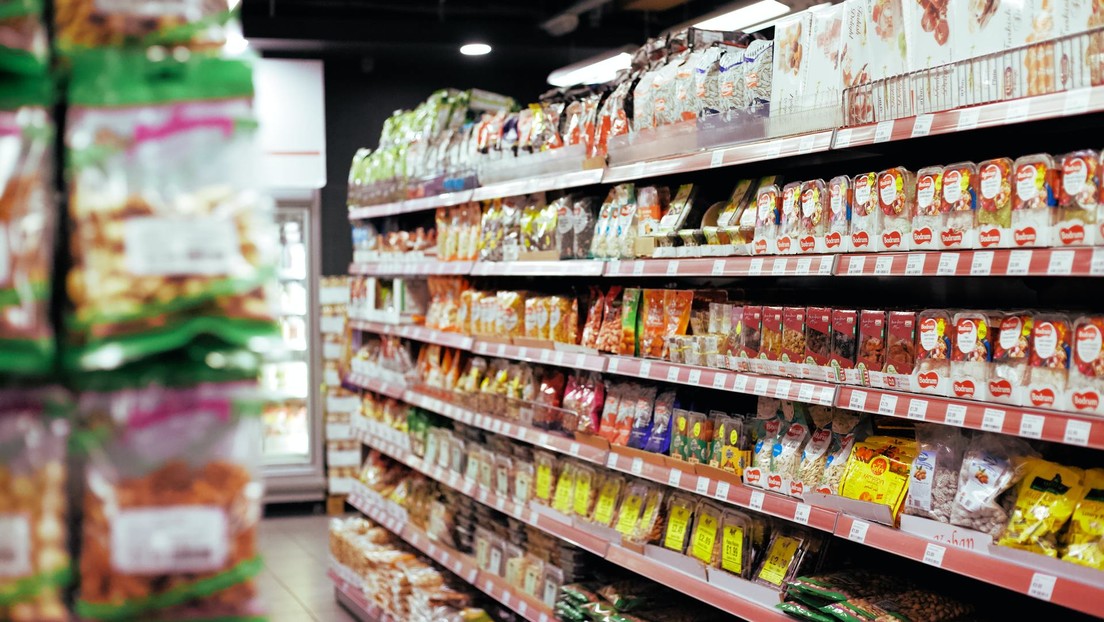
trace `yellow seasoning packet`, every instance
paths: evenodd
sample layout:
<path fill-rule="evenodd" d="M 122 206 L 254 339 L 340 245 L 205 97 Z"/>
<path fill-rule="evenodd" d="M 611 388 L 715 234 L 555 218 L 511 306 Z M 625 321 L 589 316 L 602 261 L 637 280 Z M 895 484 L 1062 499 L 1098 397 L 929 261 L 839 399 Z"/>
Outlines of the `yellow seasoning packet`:
<path fill-rule="evenodd" d="M 669 499 L 667 508 L 668 512 L 667 521 L 663 544 L 665 548 L 679 552 L 685 552 L 693 516 L 694 500 L 687 495 L 675 494 Z"/>
<path fill-rule="evenodd" d="M 595 507 L 593 517 L 593 522 L 601 526 L 610 527 L 613 523 L 618 503 L 624 483 L 624 479 L 616 476 L 611 476 L 605 479 L 601 487 Z"/>
<path fill-rule="evenodd" d="M 1007 527 L 998 541 L 998 545 L 1021 549 L 1056 557 L 1058 553 L 1058 534 L 1072 516 L 1077 502 L 1083 495 L 1083 475 L 1080 470 L 1039 459 L 1028 459 L 1023 478 L 1018 486 L 1016 499 Z"/>
<path fill-rule="evenodd" d="M 702 501 L 697 507 L 695 522 L 690 545 L 691 556 L 708 565 L 715 566 L 717 560 L 718 540 L 717 536 L 720 529 L 722 509 L 714 504 Z"/>
<path fill-rule="evenodd" d="M 1063 560 L 1104 571 L 1104 469 L 1091 469 L 1085 472 L 1084 483 L 1084 492 L 1075 509 L 1066 536 L 1066 546 L 1062 555 Z"/>
<path fill-rule="evenodd" d="M 569 464 L 561 472 L 556 485 L 552 507 L 557 511 L 567 515 L 571 514 L 573 507 L 573 501 L 575 485 L 574 466 Z"/>

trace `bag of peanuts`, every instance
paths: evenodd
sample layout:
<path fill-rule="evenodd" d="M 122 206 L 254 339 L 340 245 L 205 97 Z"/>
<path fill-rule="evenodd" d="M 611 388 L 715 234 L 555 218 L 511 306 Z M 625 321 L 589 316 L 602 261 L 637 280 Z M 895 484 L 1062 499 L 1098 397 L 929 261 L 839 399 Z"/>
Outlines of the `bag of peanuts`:
<path fill-rule="evenodd" d="M 67 524 L 66 451 L 69 423 L 64 417 L 66 405 L 57 394 L 44 392 L 0 391 L 0 619 L 15 622 L 59 622 L 70 619 L 63 600 L 65 589 L 71 577 Z"/>
<path fill-rule="evenodd" d="M 87 52 L 87 48 L 95 48 L 128 45 L 184 45 L 194 48 L 216 48 L 226 42 L 231 20 L 236 14 L 232 7 L 237 3 L 226 0 L 203 0 L 191 2 L 103 2 L 99 0 L 58 0 L 54 5 L 55 32 L 59 49 L 62 53 Z"/>
<path fill-rule="evenodd" d="M 188 61 L 149 61 L 144 54 L 88 54 L 74 59 L 66 140 L 69 173 L 70 249 L 73 265 L 66 282 L 71 305 L 67 318 L 75 348 L 73 366 L 83 369 L 102 369 L 180 347 L 205 334 L 231 344 L 254 347 L 258 339 L 278 337 L 268 285 L 272 277 L 276 245 L 271 200 L 260 193 L 251 67 L 243 62 L 193 56 Z"/>
<path fill-rule="evenodd" d="M 0 373 L 42 375 L 50 371 L 55 356 L 49 313 L 53 236 L 57 215 L 57 206 L 52 189 L 53 175 L 52 122 L 48 110 L 52 98 L 48 80 L 37 78 L 8 78 L 0 81 L 0 165 Z"/>
<path fill-rule="evenodd" d="M 79 403 L 82 415 L 92 426 L 77 439 L 87 459 L 82 525 L 81 582 L 76 610 L 83 619 L 183 619 L 256 615 L 256 592 L 253 579 L 262 568 L 256 541 L 263 487 L 259 479 L 261 403 L 251 397 L 254 383 L 208 383 L 186 388 L 157 386 L 107 393 L 85 393 Z"/>

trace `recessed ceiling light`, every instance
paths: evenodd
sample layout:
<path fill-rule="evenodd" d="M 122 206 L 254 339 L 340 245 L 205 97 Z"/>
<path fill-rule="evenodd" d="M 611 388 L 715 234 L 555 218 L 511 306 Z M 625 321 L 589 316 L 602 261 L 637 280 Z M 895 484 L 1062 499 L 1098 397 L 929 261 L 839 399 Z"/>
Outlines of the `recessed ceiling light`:
<path fill-rule="evenodd" d="M 469 56 L 479 56 L 488 54 L 492 51 L 492 47 L 490 45 L 483 43 L 468 43 L 460 47 L 460 53 Z"/>
<path fill-rule="evenodd" d="M 738 31 L 786 14 L 792 11 L 790 7 L 775 0 L 761 0 L 752 4 L 730 11 L 713 15 L 704 20 L 694 24 L 694 27 L 706 30 L 733 31 Z"/>

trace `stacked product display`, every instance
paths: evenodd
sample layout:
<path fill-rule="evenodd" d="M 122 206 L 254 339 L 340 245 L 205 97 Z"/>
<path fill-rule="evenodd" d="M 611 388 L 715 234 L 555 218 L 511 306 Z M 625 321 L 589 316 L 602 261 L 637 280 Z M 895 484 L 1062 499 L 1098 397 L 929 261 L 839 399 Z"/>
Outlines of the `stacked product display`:
<path fill-rule="evenodd" d="M 56 47 L 64 57 L 51 65 L 42 2 L 13 2 L 0 8 L 5 35 L 0 47 L 0 265 L 0 379 L 6 388 L 0 403 L 0 619 L 16 621 L 182 619 L 256 620 L 261 612 L 253 579 L 261 569 L 256 539 L 262 493 L 259 352 L 278 348 L 280 336 L 269 291 L 273 285 L 276 243 L 271 201 L 260 191 L 251 63 L 219 51 L 233 17 L 229 3 L 208 2 L 196 13 L 116 4 L 107 9 L 80 0 L 54 2 Z M 54 110 L 65 110 L 64 159 L 54 152 Z M 58 168 L 64 167 L 67 193 L 55 191 Z M 55 325 L 49 309 L 57 308 L 62 321 Z M 55 241 L 62 258 L 54 272 Z"/>

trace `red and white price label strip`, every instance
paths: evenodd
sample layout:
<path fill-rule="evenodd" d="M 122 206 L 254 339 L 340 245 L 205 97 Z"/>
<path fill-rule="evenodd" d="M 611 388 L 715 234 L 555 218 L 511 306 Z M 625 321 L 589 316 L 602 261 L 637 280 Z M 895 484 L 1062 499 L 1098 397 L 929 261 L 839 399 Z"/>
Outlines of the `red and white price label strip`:
<path fill-rule="evenodd" d="M 1072 250 L 1053 250 L 1050 254 L 1047 269 L 1047 275 L 1063 276 L 1071 274 L 1076 252 Z"/>
<path fill-rule="evenodd" d="M 949 404 L 946 408 L 945 423 L 962 427 L 965 424 L 966 406 L 958 404 Z"/>
<path fill-rule="evenodd" d="M 889 416 L 896 415 L 898 398 L 896 395 L 885 393 L 880 396 L 879 400 L 878 413 L 884 415 L 891 415 Z"/>
<path fill-rule="evenodd" d="M 974 276 L 987 276 L 991 274 L 992 265 L 994 257 L 993 251 L 976 251 L 973 255 L 970 268 L 970 274 Z"/>
<path fill-rule="evenodd" d="M 1000 433 L 1003 429 L 1004 422 L 1006 415 L 1006 411 L 1000 409 L 990 408 L 985 408 L 983 412 L 982 429 L 986 431 Z"/>
<path fill-rule="evenodd" d="M 1008 265 L 1006 269 L 1006 274 L 1011 275 L 1026 275 L 1029 271 L 1033 251 L 1027 250 L 1014 250 L 1009 253 Z"/>
<path fill-rule="evenodd" d="M 848 408 L 855 410 L 864 410 L 867 398 L 867 394 L 865 391 L 853 390 L 848 403 Z"/>
<path fill-rule="evenodd" d="M 1045 422 L 1045 417 L 1040 415 L 1026 414 L 1021 414 L 1021 420 L 1019 430 L 1019 435 L 1028 438 L 1041 439 Z"/>

